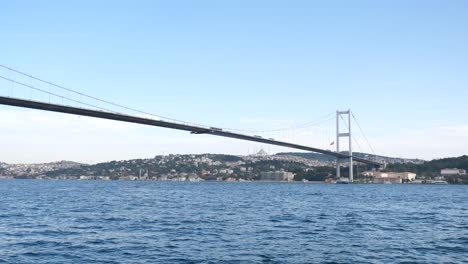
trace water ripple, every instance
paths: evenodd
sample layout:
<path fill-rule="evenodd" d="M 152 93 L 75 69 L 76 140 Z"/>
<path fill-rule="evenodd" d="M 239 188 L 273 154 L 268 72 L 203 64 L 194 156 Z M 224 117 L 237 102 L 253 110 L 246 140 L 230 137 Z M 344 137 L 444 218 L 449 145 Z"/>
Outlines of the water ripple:
<path fill-rule="evenodd" d="M 468 196 L 468 186 L 392 185 L 353 185 L 249 183 L 130 182 L 2 180 L 0 186 L 0 263 L 235 263 L 461 263 L 468 260 L 468 210 L 466 204 Z"/>

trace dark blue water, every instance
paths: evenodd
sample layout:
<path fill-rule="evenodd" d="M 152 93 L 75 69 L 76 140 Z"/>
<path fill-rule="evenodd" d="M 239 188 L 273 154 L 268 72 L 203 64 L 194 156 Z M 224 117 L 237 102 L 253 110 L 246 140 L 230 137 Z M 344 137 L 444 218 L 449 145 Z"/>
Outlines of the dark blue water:
<path fill-rule="evenodd" d="M 206 183 L 162 182 L 0 180 L 0 263 L 315 263 L 319 262 L 338 263 L 460 263 L 468 261 L 468 186 L 439 185 L 342 185 L 275 183 Z"/>

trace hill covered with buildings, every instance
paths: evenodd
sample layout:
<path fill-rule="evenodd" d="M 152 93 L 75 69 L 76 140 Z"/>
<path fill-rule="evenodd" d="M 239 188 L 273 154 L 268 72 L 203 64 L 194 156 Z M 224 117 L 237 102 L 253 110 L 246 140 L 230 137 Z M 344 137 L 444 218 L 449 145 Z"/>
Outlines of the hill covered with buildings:
<path fill-rule="evenodd" d="M 67 161 L 39 164 L 14 164 L 0 163 L 0 178 L 30 178 L 53 179 L 95 179 L 116 180 L 120 179 L 133 180 L 161 180 L 194 181 L 208 180 L 239 181 L 273 180 L 320 181 L 333 177 L 335 173 L 335 160 L 325 155 L 312 153 L 293 153 L 280 153 L 273 155 L 258 155 L 240 156 L 216 154 L 182 155 L 159 155 L 152 158 L 115 161 L 93 164 L 85 164 Z M 362 153 L 356 153 L 355 155 L 387 163 L 385 171 L 404 172 L 414 172 L 420 177 L 427 179 L 438 177 L 442 169 L 449 168 L 457 168 L 463 170 L 468 170 L 468 156 L 428 161 L 378 156 Z M 355 179 L 369 179 L 369 172 L 372 168 L 361 164 L 355 167 Z M 468 176 L 458 175 L 452 175 L 448 180 L 460 183 L 468 183 Z M 346 177 L 347 169 L 343 168 L 342 175 Z"/>

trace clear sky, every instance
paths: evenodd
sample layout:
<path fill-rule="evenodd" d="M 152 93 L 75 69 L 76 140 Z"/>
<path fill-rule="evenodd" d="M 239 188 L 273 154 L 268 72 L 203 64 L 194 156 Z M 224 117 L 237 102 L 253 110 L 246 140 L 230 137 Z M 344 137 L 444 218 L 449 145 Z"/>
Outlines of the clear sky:
<path fill-rule="evenodd" d="M 3 1 L 0 5 L 0 64 L 12 67 L 85 93 L 157 114 L 214 126 L 255 129 L 270 129 L 289 126 L 318 119 L 339 109 L 352 109 L 377 153 L 385 155 L 427 159 L 468 154 L 468 1 L 462 1 L 138 1 Z M 248 154 L 263 147 L 271 152 L 289 151 L 256 144 L 162 129 L 2 106 L 0 110 L 0 162 L 43 162 L 63 159 L 90 162 L 151 157 L 157 154 L 180 153 L 205 153 Z M 319 147 L 329 147 L 333 132 L 332 121 L 316 128 L 266 135 Z M 0 94 L 35 98 L 30 92 L 23 92 L 19 86 L 0 80 Z M 364 151 L 370 151 L 362 137 L 357 139 Z M 0 75 L 20 78 L 4 70 L 0 70 Z"/>

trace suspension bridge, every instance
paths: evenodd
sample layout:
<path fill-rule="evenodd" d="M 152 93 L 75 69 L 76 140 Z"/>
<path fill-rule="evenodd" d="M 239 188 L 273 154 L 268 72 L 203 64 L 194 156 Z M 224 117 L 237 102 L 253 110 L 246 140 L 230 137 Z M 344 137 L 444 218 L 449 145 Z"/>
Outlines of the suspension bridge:
<path fill-rule="evenodd" d="M 373 149 L 351 110 L 336 112 L 336 139 L 333 143 L 337 147 L 335 151 L 278 140 L 257 135 L 250 135 L 245 132 L 266 132 L 264 131 L 258 131 L 216 127 L 187 122 L 175 119 L 152 114 L 92 96 L 42 79 L 10 67 L 5 66 L 0 64 L 0 68 L 9 73 L 10 76 L 0 75 L 0 79 L 11 84 L 11 88 L 20 87 L 45 95 L 49 99 L 35 100 L 31 98 L 21 98 L 17 96 L 9 95 L 0 95 L 0 104 L 10 106 L 62 113 L 67 114 L 112 120 L 165 128 L 186 131 L 195 135 L 204 134 L 230 138 L 290 148 L 324 154 L 336 158 L 336 176 L 340 178 L 340 166 L 345 163 L 349 166 L 349 181 L 353 182 L 353 162 L 358 162 L 378 167 L 384 164 L 374 160 L 353 156 L 353 140 L 357 144 L 352 135 L 352 120 L 355 120 L 366 141 L 373 152 Z M 106 105 L 119 108 L 124 111 L 116 111 L 112 109 L 85 102 L 81 99 L 76 99 L 56 92 L 52 92 L 52 88 L 61 90 L 76 95 L 81 98 L 87 98 Z M 340 151 L 340 138 L 348 138 L 348 151 Z M 345 131 L 340 130 L 340 121 L 345 121 Z M 62 103 L 51 102 L 52 97 L 58 99 Z M 44 84 L 46 87 L 31 84 L 32 82 Z M 313 125 L 313 121 L 300 126 Z M 280 131 L 288 128 L 282 129 L 274 129 L 269 131 Z M 77 104 L 79 106 L 66 104 L 65 102 Z M 129 114 L 126 112 L 133 112 L 137 114 Z M 343 117 L 347 116 L 347 122 Z"/>

